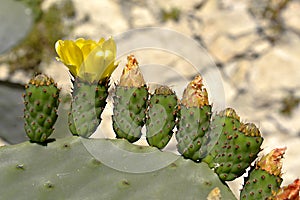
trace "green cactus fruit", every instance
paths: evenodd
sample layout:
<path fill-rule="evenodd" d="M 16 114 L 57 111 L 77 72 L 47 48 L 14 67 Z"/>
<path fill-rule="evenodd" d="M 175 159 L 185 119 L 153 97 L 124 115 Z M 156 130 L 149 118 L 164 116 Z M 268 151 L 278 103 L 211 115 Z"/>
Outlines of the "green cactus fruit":
<path fill-rule="evenodd" d="M 221 179 L 225 181 L 229 181 L 241 176 L 250 165 L 257 157 L 257 155 L 260 151 L 260 147 L 264 139 L 261 137 L 259 129 L 252 123 L 244 124 L 240 122 L 240 118 L 232 108 L 228 108 L 213 117 L 211 124 L 211 129 L 209 134 L 212 139 L 217 138 L 217 141 L 206 157 L 202 161 L 208 163 L 210 167 L 214 169 Z"/>
<path fill-rule="evenodd" d="M 113 128 L 116 134 L 117 138 L 124 138 L 131 142 L 137 141 L 141 136 L 141 131 L 142 127 L 145 123 L 145 113 L 147 104 L 148 96 L 148 90 L 141 72 L 137 61 L 133 55 L 127 57 L 128 62 L 121 76 L 119 85 L 117 85 L 115 90 L 115 94 L 113 98 L 114 102 L 113 115 Z"/>
<path fill-rule="evenodd" d="M 199 161 L 207 153 L 203 150 L 202 146 L 205 140 L 206 134 L 209 128 L 210 121 L 211 115 L 211 106 L 208 101 L 208 95 L 206 90 L 203 86 L 202 78 L 200 75 L 195 77 L 193 81 L 190 82 L 185 90 L 180 104 L 179 117 L 179 121 L 177 127 L 178 130 L 176 134 L 177 144 L 178 151 L 185 157 L 191 159 L 195 161 Z"/>
<path fill-rule="evenodd" d="M 228 187 L 221 182 L 216 174 L 204 163 L 195 163 L 172 153 L 159 151 L 158 148 L 137 146 L 126 141 L 117 139 L 112 140 L 104 139 L 87 139 L 80 137 L 68 137 L 49 143 L 45 146 L 27 142 L 15 145 L 0 147 L 0 193 L 1 199 L 25 200 L 32 199 L 36 199 L 51 200 L 55 199 L 74 200 L 91 199 L 112 200 L 119 200 L 128 199 L 132 200 L 151 199 L 171 200 L 178 199 L 205 199 L 214 188 L 219 188 L 222 199 L 229 200 L 236 199 Z M 109 167 L 105 161 L 97 158 L 103 156 L 109 157 L 109 153 L 114 154 L 108 160 L 116 159 L 118 156 L 121 158 L 119 167 L 122 168 L 129 164 L 130 157 L 126 157 L 121 153 L 115 155 L 115 149 L 119 149 L 122 152 L 130 152 L 139 155 L 150 155 L 146 167 L 144 161 L 138 162 L 131 162 L 130 166 L 136 167 L 137 172 L 142 166 L 151 169 L 151 165 L 159 164 L 157 158 L 163 160 L 170 159 L 174 160 L 167 165 L 159 169 L 147 172 L 134 173 L 130 173 L 122 171 Z M 97 155 L 89 153 L 97 151 Z M 107 147 L 114 148 L 113 152 Z"/>
<path fill-rule="evenodd" d="M 25 107 L 24 111 L 25 127 L 25 132 L 32 142 L 45 142 L 47 138 L 51 135 L 54 129 L 53 127 L 56 121 L 57 117 L 57 111 L 59 104 L 59 94 L 60 90 L 58 89 L 56 84 L 53 79 L 43 74 L 39 74 L 30 80 L 29 83 L 25 87 L 25 94 L 23 95 Z"/>
<path fill-rule="evenodd" d="M 68 120 L 69 122 L 69 129 L 73 135 L 78 135 L 84 137 L 88 137 L 92 135 L 100 123 L 101 121 L 101 115 L 105 107 L 108 94 L 109 83 L 109 79 L 105 78 L 97 82 L 91 83 L 87 81 L 77 78 L 74 83 L 74 88 L 72 93 L 73 99 L 71 105 L 71 109 Z"/>
<path fill-rule="evenodd" d="M 160 149 L 164 148 L 166 146 L 173 134 L 173 129 L 175 125 L 176 121 L 177 111 L 177 97 L 174 91 L 166 86 L 161 86 L 156 88 L 154 94 L 150 98 L 148 105 L 147 115 L 146 122 L 146 135 L 147 141 L 150 146 L 154 146 Z"/>
<path fill-rule="evenodd" d="M 280 148 L 272 150 L 269 154 L 262 157 L 250 171 L 248 177 L 245 178 L 244 185 L 240 195 L 241 199 L 253 200 L 260 199 L 266 199 L 277 193 L 280 188 L 282 181 L 281 175 L 282 163 L 282 159 L 285 152 L 286 148 Z"/>

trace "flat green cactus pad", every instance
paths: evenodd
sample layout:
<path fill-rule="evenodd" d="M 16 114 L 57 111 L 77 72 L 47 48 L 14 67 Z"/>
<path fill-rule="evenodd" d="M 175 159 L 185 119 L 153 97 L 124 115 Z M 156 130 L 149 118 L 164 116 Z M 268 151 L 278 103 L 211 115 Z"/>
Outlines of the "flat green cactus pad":
<path fill-rule="evenodd" d="M 126 151 L 131 151 L 136 153 L 143 152 L 150 152 L 156 154 L 160 157 L 164 157 L 169 158 L 171 153 L 162 152 L 153 147 L 142 147 L 131 144 L 124 140 L 118 139 L 113 140 L 97 139 L 84 139 L 74 136 L 54 141 L 49 143 L 45 146 L 28 142 L 0 148 L 0 195 L 1 199 L 68 199 L 76 200 L 89 199 L 113 200 L 128 199 L 165 199 L 206 199 L 211 190 L 217 187 L 221 190 L 222 199 L 230 200 L 235 198 L 229 188 L 221 182 L 216 174 L 204 163 L 198 163 L 179 157 L 172 163 L 165 167 L 158 170 L 146 173 L 129 173 L 116 170 L 109 167 L 102 162 L 96 159 L 88 152 L 96 151 L 100 154 L 105 154 L 109 151 L 106 144 L 111 143 L 117 147 Z M 90 145 L 87 151 L 86 145 Z"/>

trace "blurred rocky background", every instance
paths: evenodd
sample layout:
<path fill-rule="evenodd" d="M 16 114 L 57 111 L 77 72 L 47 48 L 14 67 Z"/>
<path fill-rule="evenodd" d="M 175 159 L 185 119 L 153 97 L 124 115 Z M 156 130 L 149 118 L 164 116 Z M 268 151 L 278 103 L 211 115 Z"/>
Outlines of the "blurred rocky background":
<path fill-rule="evenodd" d="M 60 108 L 61 115 L 56 129 L 68 131 L 64 123 L 68 108 L 70 84 L 66 68 L 55 60 L 54 44 L 56 40 L 60 39 L 84 37 L 97 40 L 103 36 L 117 35 L 135 28 L 152 27 L 161 27 L 173 30 L 192 38 L 205 48 L 212 58 L 221 72 L 226 101 L 226 105 L 234 108 L 244 121 L 254 122 L 260 129 L 265 139 L 264 148 L 266 152 L 275 147 L 288 146 L 285 158 L 283 179 L 285 185 L 300 175 L 300 106 L 300 0 L 195 0 L 185 1 L 167 0 L 163 1 L 155 0 L 142 1 L 134 0 L 62 0 L 2 0 L 0 10 L 0 124 L 0 143 L 8 145 L 25 141 L 26 137 L 23 129 L 22 108 L 22 98 L 23 86 L 35 72 L 44 72 L 52 76 L 63 89 L 62 93 L 63 101 Z M 157 55 L 152 57 L 158 63 L 182 67 L 186 64 L 182 59 Z M 241 180 L 236 180 L 231 186 L 237 191 Z M 141 53 L 138 57 L 143 64 L 143 57 Z M 109 118 L 110 114 L 104 115 L 103 119 Z M 172 41 L 177 44 L 181 41 Z M 163 73 L 160 78 L 165 78 Z M 56 132 L 57 137 L 61 133 Z"/>

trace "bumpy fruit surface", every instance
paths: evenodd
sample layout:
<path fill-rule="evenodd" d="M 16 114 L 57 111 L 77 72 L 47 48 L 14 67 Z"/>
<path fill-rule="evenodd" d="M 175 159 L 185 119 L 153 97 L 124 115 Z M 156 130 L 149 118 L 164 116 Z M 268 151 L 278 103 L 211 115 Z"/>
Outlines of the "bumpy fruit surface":
<path fill-rule="evenodd" d="M 25 106 L 24 113 L 25 124 L 24 128 L 27 135 L 31 141 L 36 142 L 43 142 L 50 136 L 54 129 L 53 127 L 56 121 L 57 117 L 57 111 L 59 103 L 59 93 L 60 91 L 52 78 L 42 74 L 39 74 L 29 81 L 29 82 L 25 87 L 24 102 Z"/>
<path fill-rule="evenodd" d="M 240 118 L 232 108 L 228 108 L 215 115 L 211 123 L 211 129 L 209 133 L 210 140 L 214 140 L 217 142 L 209 144 L 213 146 L 209 153 L 203 160 L 203 161 L 208 163 L 210 167 L 214 169 L 221 179 L 225 181 L 229 181 L 241 176 L 250 165 L 257 157 L 263 140 L 258 129 L 254 124 L 250 123 L 245 124 L 240 122 Z"/>
<path fill-rule="evenodd" d="M 266 199 L 276 193 L 279 189 L 282 182 L 281 174 L 282 164 L 281 160 L 285 152 L 286 148 L 273 149 L 269 154 L 262 157 L 250 171 L 248 177 L 245 178 L 244 185 L 240 195 L 241 199 L 253 200 L 260 199 Z"/>
<path fill-rule="evenodd" d="M 146 137 L 148 142 L 150 146 L 154 146 L 160 149 L 165 147 L 169 141 L 173 134 L 173 129 L 175 125 L 176 121 L 177 111 L 177 97 L 174 91 L 166 86 L 161 86 L 156 88 L 154 94 L 150 98 L 148 105 L 148 108 L 146 122 Z"/>
<path fill-rule="evenodd" d="M 137 141 L 141 136 L 141 131 L 142 127 L 145 123 L 146 109 L 148 97 L 148 90 L 141 72 L 137 61 L 133 55 L 127 57 L 128 62 L 124 69 L 120 79 L 120 83 L 116 86 L 115 93 L 113 98 L 114 102 L 113 115 L 113 128 L 116 134 L 117 138 L 124 138 L 131 142 Z"/>
<path fill-rule="evenodd" d="M 69 114 L 69 126 L 70 130 L 73 135 L 79 135 L 83 137 L 88 137 L 93 134 L 93 133 L 101 122 L 101 115 L 105 107 L 106 103 L 106 99 L 108 95 L 108 87 L 109 79 L 107 78 L 103 79 L 98 82 L 91 83 L 83 80 L 79 78 L 77 78 L 74 83 L 74 89 L 72 94 L 73 98 L 71 105 L 71 111 Z"/>
<path fill-rule="evenodd" d="M 205 140 L 206 134 L 209 128 L 210 121 L 211 115 L 211 105 L 209 105 L 207 92 L 205 88 L 203 88 L 203 83 L 200 75 L 195 77 L 195 79 L 189 83 L 183 94 L 183 96 L 180 105 L 178 128 L 178 130 L 176 134 L 176 138 L 178 142 L 177 147 L 179 152 L 185 157 L 191 159 L 195 161 L 199 161 L 207 152 L 202 148 Z"/>

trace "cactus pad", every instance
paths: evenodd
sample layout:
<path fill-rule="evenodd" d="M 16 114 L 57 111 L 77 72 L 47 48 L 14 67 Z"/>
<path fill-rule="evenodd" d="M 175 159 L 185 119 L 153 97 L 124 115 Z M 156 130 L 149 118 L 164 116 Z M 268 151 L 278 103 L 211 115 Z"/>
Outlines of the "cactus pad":
<path fill-rule="evenodd" d="M 128 141 L 133 142 L 137 141 L 141 136 L 141 129 L 145 122 L 147 101 L 148 99 L 148 90 L 145 84 L 145 82 L 138 66 L 136 59 L 132 56 L 128 56 L 128 63 L 124 69 L 122 75 L 120 79 L 120 84 L 116 86 L 115 94 L 113 98 L 114 102 L 113 117 L 113 128 L 116 134 L 117 138 L 126 138 Z"/>
<path fill-rule="evenodd" d="M 36 142 L 43 142 L 50 136 L 54 129 L 53 128 L 57 118 L 57 111 L 59 103 L 59 93 L 60 91 L 55 84 L 53 79 L 46 76 L 47 75 L 39 74 L 29 81 L 29 82 L 25 87 L 24 102 L 25 106 L 24 113 L 25 124 L 24 128 L 27 135 L 31 141 Z"/>
<path fill-rule="evenodd" d="M 250 123 L 244 124 L 240 122 L 240 118 L 232 108 L 228 108 L 223 111 L 217 114 L 212 120 L 211 125 L 211 129 L 209 134 L 212 139 L 218 138 L 214 146 L 207 156 L 202 160 L 208 163 L 211 168 L 213 168 L 222 180 L 229 181 L 241 176 L 250 165 L 257 157 L 263 140 L 258 129 L 254 124 Z"/>
<path fill-rule="evenodd" d="M 242 190 L 240 195 L 241 199 L 253 200 L 260 199 L 266 199 L 276 193 L 280 188 L 282 181 L 281 175 L 282 163 L 281 161 L 286 149 L 285 147 L 280 149 L 275 149 L 268 154 L 262 157 L 250 171 L 249 176 L 245 178 L 244 186 Z"/>
<path fill-rule="evenodd" d="M 175 93 L 171 89 L 166 86 L 161 86 L 155 89 L 154 95 L 151 95 L 148 105 L 148 108 L 146 122 L 146 131 L 147 129 L 146 136 L 147 140 L 150 146 L 154 146 L 160 149 L 165 147 L 169 141 L 173 134 L 173 129 L 175 125 L 177 113 L 177 97 Z"/>
<path fill-rule="evenodd" d="M 177 147 L 179 152 L 185 157 L 193 160 L 198 161 L 206 155 L 206 151 L 203 151 L 203 144 L 205 140 L 205 135 L 208 130 L 211 116 L 211 106 L 208 102 L 208 95 L 205 88 L 204 89 L 201 76 L 197 76 L 193 81 L 189 83 L 189 84 L 185 90 L 181 101 L 179 115 L 178 130 L 176 134 L 176 138 L 178 142 Z"/>
<path fill-rule="evenodd" d="M 79 135 L 85 137 L 89 137 L 97 128 L 101 121 L 101 114 L 105 107 L 106 103 L 106 99 L 108 95 L 108 84 L 109 80 L 107 78 L 102 80 L 97 83 L 91 83 L 77 78 L 74 83 L 74 89 L 72 94 L 73 98 L 71 106 L 71 111 L 69 114 L 69 128 L 73 135 Z"/>
<path fill-rule="evenodd" d="M 113 199 L 129 199 L 133 200 L 144 199 L 206 199 L 210 191 L 217 187 L 219 188 L 222 198 L 230 200 L 235 198 L 229 188 L 221 182 L 216 174 L 203 163 L 196 163 L 182 158 L 170 153 L 160 151 L 152 147 L 142 147 L 131 144 L 124 140 L 86 139 L 78 137 L 69 137 L 49 143 L 45 146 L 27 142 L 12 146 L 0 147 L 0 172 L 1 182 L 0 193 L 2 199 L 16 199 L 20 200 L 35 199 L 60 199 L 71 200 L 94 199 L 110 200 Z M 126 173 L 110 168 L 100 161 L 96 159 L 88 152 L 83 144 L 97 147 L 96 151 L 100 154 L 108 154 L 107 149 L 101 149 L 101 146 L 113 145 L 118 148 L 137 153 L 142 152 L 150 152 L 155 154 L 155 157 L 167 158 L 171 156 L 178 157 L 173 163 L 159 170 L 146 173 Z"/>

